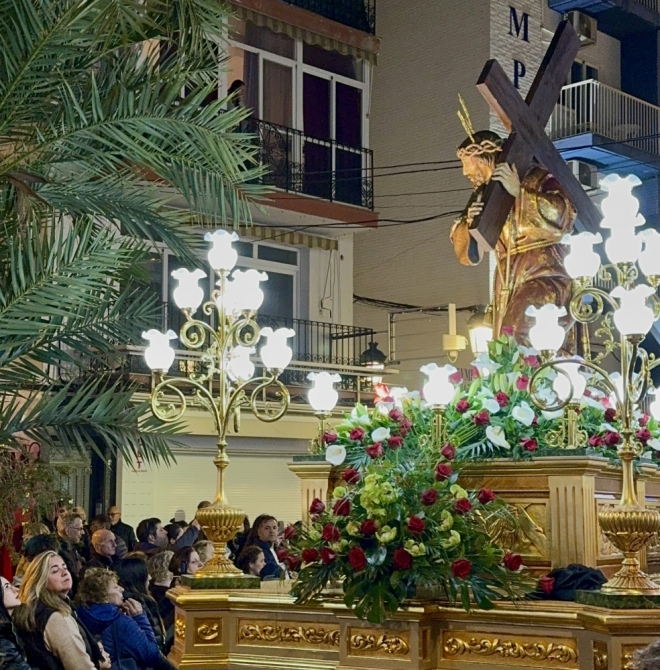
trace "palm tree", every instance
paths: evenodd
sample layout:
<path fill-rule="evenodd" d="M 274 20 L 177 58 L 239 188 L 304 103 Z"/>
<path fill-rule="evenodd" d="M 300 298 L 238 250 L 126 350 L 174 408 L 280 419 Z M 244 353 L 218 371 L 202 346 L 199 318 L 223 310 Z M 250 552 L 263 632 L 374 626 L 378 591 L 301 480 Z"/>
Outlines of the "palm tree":
<path fill-rule="evenodd" d="M 140 267 L 151 242 L 164 242 L 179 258 L 195 264 L 194 239 L 189 223 L 236 225 L 249 221 L 249 203 L 262 193 L 253 139 L 234 130 L 247 113 L 238 106 L 226 111 L 227 100 L 207 101 L 217 89 L 219 57 L 228 13 L 213 0 L 0 0 L 0 408 L 0 448 L 17 446 L 25 436 L 46 446 L 79 449 L 106 448 L 129 457 L 139 452 L 148 459 L 168 458 L 167 430 L 150 417 L 144 404 L 134 404 L 134 387 L 113 375 L 112 357 L 118 344 L 138 344 L 141 330 L 152 323 L 158 307 L 144 292 Z"/>

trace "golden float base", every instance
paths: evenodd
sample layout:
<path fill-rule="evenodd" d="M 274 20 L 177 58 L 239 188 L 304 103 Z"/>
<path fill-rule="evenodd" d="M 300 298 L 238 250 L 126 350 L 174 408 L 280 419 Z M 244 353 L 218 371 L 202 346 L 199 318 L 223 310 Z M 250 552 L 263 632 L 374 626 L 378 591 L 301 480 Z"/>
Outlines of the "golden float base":
<path fill-rule="evenodd" d="M 300 606 L 287 594 L 283 583 L 264 583 L 260 591 L 198 591 L 179 586 L 168 594 L 176 604 L 175 643 L 169 659 L 180 668 L 207 670 L 221 668 L 263 670 L 333 670 L 377 668 L 381 670 L 478 670 L 486 666 L 536 670 L 631 670 L 633 652 L 658 638 L 657 616 L 648 610 L 615 610 L 573 603 L 542 601 L 527 602 L 516 605 L 503 603 L 491 611 L 474 610 L 470 613 L 435 602 L 412 602 L 380 627 L 355 618 L 338 598 L 330 597 L 322 603 Z"/>

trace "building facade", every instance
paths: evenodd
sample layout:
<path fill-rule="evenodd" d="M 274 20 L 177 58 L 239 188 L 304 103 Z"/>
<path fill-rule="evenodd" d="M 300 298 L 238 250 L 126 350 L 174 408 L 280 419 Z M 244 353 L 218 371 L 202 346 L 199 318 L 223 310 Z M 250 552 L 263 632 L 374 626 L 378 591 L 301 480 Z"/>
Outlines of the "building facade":
<path fill-rule="evenodd" d="M 506 132 L 474 85 L 487 59 L 496 58 L 524 97 L 527 93 L 559 22 L 565 16 L 573 22 L 583 44 L 547 130 L 589 194 L 598 199 L 598 179 L 612 172 L 637 174 L 645 182 L 637 190 L 642 212 L 651 225 L 658 226 L 657 172 L 660 165 L 658 86 L 658 0 L 642 0 L 638 2 L 582 0 L 417 0 L 409 3 L 381 0 L 378 7 L 379 30 L 382 46 L 372 87 L 371 144 L 377 157 L 375 177 L 375 205 L 382 221 L 378 228 L 356 238 L 354 293 L 371 300 L 356 303 L 355 319 L 379 332 L 386 331 L 393 311 L 399 310 L 393 342 L 400 374 L 396 382 L 417 389 L 423 381 L 418 367 L 428 360 L 443 362 L 442 334 L 448 332 L 447 311 L 405 312 L 405 307 L 443 307 L 456 302 L 458 309 L 458 332 L 466 335 L 471 306 L 489 303 L 492 269 L 485 260 L 475 268 L 458 264 L 448 237 L 453 220 L 466 204 L 471 186 L 462 173 L 454 151 L 466 136 L 457 117 L 459 93 L 465 100 L 475 128 Z M 469 349 L 459 356 L 457 366 L 467 367 L 472 359 Z M 377 305 L 372 299 L 389 301 L 392 305 Z"/>

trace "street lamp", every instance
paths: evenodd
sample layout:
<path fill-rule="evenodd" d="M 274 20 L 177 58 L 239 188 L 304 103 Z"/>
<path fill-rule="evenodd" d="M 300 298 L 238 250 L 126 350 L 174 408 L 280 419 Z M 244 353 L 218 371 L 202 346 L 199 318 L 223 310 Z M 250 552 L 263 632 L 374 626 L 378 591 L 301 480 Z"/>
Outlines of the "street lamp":
<path fill-rule="evenodd" d="M 314 411 L 315 416 L 319 419 L 319 430 L 316 438 L 311 440 L 309 449 L 310 453 L 316 454 L 321 453 L 324 446 L 324 441 L 323 439 L 327 429 L 327 422 L 338 401 L 338 394 L 333 385 L 341 381 L 341 376 L 336 373 L 323 372 L 310 372 L 306 378 L 314 383 L 308 392 L 308 398 L 310 405 Z"/>
<path fill-rule="evenodd" d="M 553 304 L 539 308 L 530 306 L 525 313 L 536 318 L 536 324 L 530 331 L 531 344 L 542 353 L 542 363 L 529 381 L 534 404 L 544 410 L 551 411 L 574 405 L 584 392 L 584 383 L 578 371 L 579 364 L 590 370 L 612 399 L 622 424 L 622 443 L 618 450 L 623 470 L 622 494 L 619 504 L 613 508 L 601 510 L 598 517 L 602 533 L 625 555 L 622 567 L 602 588 L 603 593 L 619 595 L 660 595 L 660 588 L 640 570 L 638 554 L 660 528 L 660 512 L 643 508 L 638 501 L 634 483 L 633 459 L 641 452 L 641 446 L 635 439 L 635 413 L 647 392 L 651 379 L 650 371 L 660 363 L 660 359 L 650 358 L 640 344 L 660 314 L 660 302 L 655 295 L 660 279 L 660 268 L 656 257 L 644 256 L 643 245 L 651 250 L 658 240 L 652 235 L 635 233 L 635 228 L 643 224 L 645 219 L 638 213 L 638 203 L 631 190 L 642 182 L 635 176 L 624 178 L 612 175 L 601 181 L 601 187 L 609 193 L 601 205 L 604 216 L 601 226 L 612 231 L 605 248 L 609 263 L 599 268 L 595 267 L 592 245 L 599 236 L 586 237 L 583 233 L 564 241 L 572 246 L 567 269 L 574 281 L 574 290 L 570 305 L 570 316 L 578 323 L 587 325 L 600 320 L 600 332 L 605 334 L 606 350 L 593 358 L 586 349 L 584 357 L 578 359 L 556 356 L 564 341 L 564 332 L 557 320 L 567 312 Z M 599 363 L 616 348 L 620 348 L 620 374 L 607 372 Z M 596 273 L 617 283 L 609 293 L 592 285 Z M 559 375 L 553 384 L 554 399 L 548 399 L 547 378 L 548 367 Z M 650 284 L 639 281 L 638 265 Z M 619 333 L 618 343 L 613 331 L 611 319 Z M 613 315 L 605 312 L 606 304 L 614 310 Z"/>
<path fill-rule="evenodd" d="M 239 257 L 231 243 L 239 239 L 235 233 L 220 230 L 205 235 L 205 240 L 213 243 L 208 255 L 209 264 L 217 277 L 216 286 L 209 301 L 203 304 L 202 311 L 207 316 L 215 315 L 216 328 L 192 316 L 203 303 L 204 293 L 198 282 L 207 276 L 202 270 L 175 270 L 171 275 L 179 281 L 173 299 L 186 317 L 178 339 L 187 349 L 201 353 L 200 359 L 201 371 L 191 371 L 184 377 L 165 377 L 174 359 L 174 352 L 169 342 L 177 336 L 171 330 L 164 334 L 152 329 L 142 334 L 150 343 L 145 352 L 145 359 L 152 371 L 151 407 L 155 416 L 164 422 L 171 423 L 181 419 L 186 411 L 188 400 L 184 390 L 191 389 L 195 401 L 213 415 L 218 442 L 218 452 L 214 460 L 217 470 L 217 494 L 211 507 L 198 510 L 196 516 L 204 532 L 214 543 L 214 557 L 193 577 L 183 577 L 192 587 L 232 588 L 259 587 L 259 579 L 245 575 L 228 560 L 225 551 L 226 545 L 243 526 L 244 512 L 228 504 L 225 491 L 225 470 L 230 462 L 226 452 L 228 427 L 239 430 L 241 408 L 247 408 L 260 420 L 271 423 L 280 419 L 288 409 L 290 399 L 288 390 L 278 377 L 291 361 L 292 351 L 286 342 L 295 332 L 287 328 L 260 328 L 254 318 L 265 297 L 259 285 L 268 278 L 265 272 L 236 270 L 229 276 Z M 266 373 L 255 377 L 255 367 L 250 358 L 255 352 L 262 335 L 268 340 L 259 353 Z M 274 389 L 274 400 L 261 407 L 256 403 L 269 387 Z"/>

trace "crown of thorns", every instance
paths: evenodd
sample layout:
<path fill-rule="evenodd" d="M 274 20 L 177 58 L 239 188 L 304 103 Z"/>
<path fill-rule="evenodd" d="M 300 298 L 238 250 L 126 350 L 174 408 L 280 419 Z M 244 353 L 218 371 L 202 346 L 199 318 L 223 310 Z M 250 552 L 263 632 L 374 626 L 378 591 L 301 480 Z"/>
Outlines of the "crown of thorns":
<path fill-rule="evenodd" d="M 465 147 L 457 149 L 457 157 L 462 158 L 482 155 L 495 154 L 501 152 L 503 147 L 491 140 L 484 140 L 479 143 L 473 143 Z"/>

